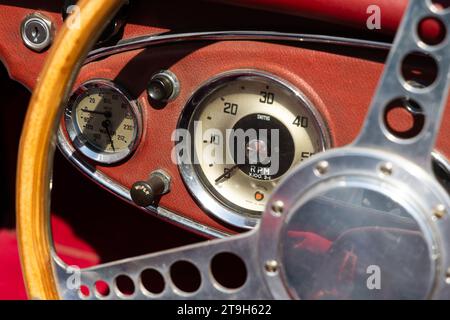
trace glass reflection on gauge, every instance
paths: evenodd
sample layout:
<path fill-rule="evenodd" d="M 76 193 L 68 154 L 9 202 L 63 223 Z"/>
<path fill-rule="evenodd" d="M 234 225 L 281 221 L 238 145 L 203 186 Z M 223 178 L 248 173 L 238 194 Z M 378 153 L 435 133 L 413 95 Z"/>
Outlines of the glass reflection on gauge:
<path fill-rule="evenodd" d="M 192 164 L 180 164 L 181 174 L 193 195 L 210 213 L 235 226 L 247 228 L 254 226 L 258 221 L 270 195 L 279 182 L 293 167 L 329 146 L 328 132 L 319 114 L 310 102 L 297 90 L 285 82 L 271 75 L 255 71 L 238 71 L 220 76 L 198 90 L 187 105 L 180 120 L 179 127 L 189 131 L 192 141 Z"/>
<path fill-rule="evenodd" d="M 100 79 L 96 79 L 85 83 L 77 89 L 71 98 L 65 112 L 65 124 L 71 140 L 77 150 L 87 157 L 100 163 L 109 164 L 120 162 L 129 156 L 136 148 L 140 140 L 142 129 L 142 118 L 138 104 L 130 98 L 126 92 L 111 81 Z"/>

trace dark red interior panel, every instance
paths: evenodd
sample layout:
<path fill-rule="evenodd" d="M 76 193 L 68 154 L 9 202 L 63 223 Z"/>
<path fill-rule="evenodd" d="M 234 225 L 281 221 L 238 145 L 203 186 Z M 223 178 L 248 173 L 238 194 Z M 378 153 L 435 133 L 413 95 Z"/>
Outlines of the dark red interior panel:
<path fill-rule="evenodd" d="M 176 165 L 170 160 L 174 144 L 171 139 L 181 112 L 190 96 L 207 80 L 223 72 L 239 69 L 255 69 L 271 73 L 293 84 L 307 95 L 323 115 L 329 127 L 335 146 L 343 146 L 353 141 L 359 132 L 383 68 L 383 54 L 372 52 L 373 59 L 363 59 L 344 52 L 328 52 L 323 48 L 319 50 L 300 48 L 279 44 L 240 41 L 242 42 L 220 42 L 211 44 L 179 45 L 136 51 L 113 56 L 90 64 L 83 69 L 78 80 L 78 84 L 93 78 L 103 78 L 112 79 L 129 90 L 134 97 L 138 98 L 144 111 L 145 129 L 141 145 L 129 160 L 117 166 L 96 167 L 101 171 L 128 188 L 135 182 L 146 178 L 155 169 L 165 169 L 173 178 L 172 192 L 162 198 L 160 204 L 165 207 L 204 224 L 223 231 L 231 231 L 202 211 L 192 198 L 183 183 Z M 169 69 L 177 75 L 181 83 L 180 96 L 161 110 L 152 107 L 148 102 L 145 89 L 151 75 L 161 69 Z M 437 148 L 446 155 L 450 155 L 449 123 L 445 120 Z"/>
<path fill-rule="evenodd" d="M 256 8 L 264 8 L 269 10 L 292 14 L 324 20 L 330 22 L 345 24 L 367 30 L 367 21 L 372 11 L 368 12 L 368 8 L 375 5 L 380 9 L 381 15 L 381 28 L 379 31 L 387 33 L 395 33 L 400 23 L 403 14 L 409 1 L 407 0 L 315 0 L 311 1 L 291 0 L 218 0 L 218 1 L 231 4 Z"/>
<path fill-rule="evenodd" d="M 212 0 L 235 5 L 244 6 L 295 15 L 353 27 L 359 30 L 363 30 L 368 34 L 377 34 L 381 33 L 389 35 L 394 35 L 400 23 L 407 6 L 409 0 L 319 0 L 309 1 L 287 0 Z M 430 20 L 420 25 L 419 32 L 423 38 L 429 41 L 433 41 L 441 36 L 441 31 L 439 25 L 434 21 Z M 379 24 L 375 29 L 371 24 L 375 22 L 374 18 L 378 19 Z"/>
<path fill-rule="evenodd" d="M 134 0 L 131 7 L 128 22 L 125 28 L 123 38 L 129 38 L 143 35 L 168 31 L 180 31 L 184 32 L 193 31 L 218 30 L 273 30 L 290 32 L 324 34 L 373 39 L 392 39 L 381 36 L 378 32 L 367 33 L 367 30 L 357 30 L 324 23 L 309 19 L 263 11 L 240 8 L 232 6 L 201 1 L 189 1 L 189 9 L 183 10 L 186 5 L 186 0 L 174 0 L 170 1 L 158 0 L 153 1 L 139 0 Z M 37 11 L 46 15 L 52 20 L 58 30 L 63 23 L 61 13 L 63 1 L 5 0 L 0 0 L 0 9 L 2 13 L 2 18 L 0 22 L 0 60 L 7 66 L 11 77 L 32 89 L 48 52 L 35 53 L 24 46 L 20 37 L 20 24 L 27 15 Z M 317 1 L 297 1 L 305 4 Z M 323 6 L 322 10 L 327 10 L 327 6 Z M 238 3 L 246 4 L 245 0 Z M 339 20 L 339 14 L 335 22 Z M 189 14 L 184 13 L 188 10 Z"/>

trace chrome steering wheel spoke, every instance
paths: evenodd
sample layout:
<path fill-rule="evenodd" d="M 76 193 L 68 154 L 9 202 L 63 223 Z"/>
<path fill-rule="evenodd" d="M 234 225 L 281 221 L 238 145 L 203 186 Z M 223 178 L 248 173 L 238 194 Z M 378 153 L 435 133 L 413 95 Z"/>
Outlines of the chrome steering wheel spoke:
<path fill-rule="evenodd" d="M 287 177 L 272 196 L 271 204 L 283 203 L 283 216 L 275 217 L 268 209 L 261 223 L 259 244 L 261 261 L 274 258 L 280 260 L 283 267 L 280 275 L 265 278 L 274 297 L 284 298 L 286 290 L 291 298 L 308 299 L 450 299 L 450 221 L 449 216 L 450 196 L 437 181 L 432 171 L 432 154 L 448 94 L 450 59 L 450 43 L 447 36 L 433 40 L 420 38 L 420 29 L 424 20 L 431 19 L 440 26 L 444 35 L 450 30 L 450 11 L 435 7 L 429 0 L 411 0 L 388 60 L 365 124 L 359 138 L 351 145 L 319 154 L 296 169 Z M 411 128 L 396 128 L 390 120 L 390 112 L 399 108 L 412 118 Z M 434 73 L 427 74 L 429 66 L 435 67 Z M 292 247 L 292 237 L 298 241 Z"/>
<path fill-rule="evenodd" d="M 210 241 L 161 253 L 151 254 L 119 261 L 81 270 L 74 266 L 67 266 L 55 255 L 54 260 L 60 295 L 66 299 L 80 299 L 89 300 L 102 299 L 106 300 L 127 299 L 241 299 L 267 299 L 271 298 L 270 292 L 264 284 L 259 272 L 254 272 L 260 268 L 256 265 L 257 253 L 255 249 L 257 241 L 257 233 L 253 231 L 240 236 L 218 241 Z M 238 272 L 245 277 L 238 287 L 231 288 L 215 277 L 213 259 L 225 254 L 234 256 L 235 265 L 231 264 L 226 267 L 231 274 Z M 144 274 L 150 270 L 160 276 L 159 290 L 153 291 Z M 174 270 L 176 265 L 181 263 L 187 265 L 189 270 L 183 270 L 181 280 Z M 129 284 L 119 282 L 125 277 Z M 99 283 L 103 284 L 103 287 L 99 287 Z"/>
<path fill-rule="evenodd" d="M 406 13 L 397 35 L 393 48 L 390 53 L 385 69 L 371 106 L 366 122 L 360 135 L 354 144 L 357 146 L 383 150 L 401 155 L 431 171 L 431 155 L 439 130 L 448 95 L 450 60 L 450 42 L 447 35 L 450 30 L 450 11 L 437 8 L 428 0 L 411 1 L 409 9 Z M 400 133 L 389 125 L 389 112 L 395 109 L 403 109 L 403 115 L 409 114 L 410 128 Z M 443 36 L 439 39 L 422 39 L 420 31 L 424 23 L 431 21 L 438 26 Z"/>

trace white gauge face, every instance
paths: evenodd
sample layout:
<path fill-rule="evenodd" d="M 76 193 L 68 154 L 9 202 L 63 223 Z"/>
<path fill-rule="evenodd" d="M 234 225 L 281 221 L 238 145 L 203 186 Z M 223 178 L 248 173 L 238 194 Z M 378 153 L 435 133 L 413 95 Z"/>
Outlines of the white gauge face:
<path fill-rule="evenodd" d="M 263 75 L 234 76 L 221 83 L 218 81 L 216 85 L 195 107 L 187 123 L 194 145 L 193 152 L 197 161 L 193 166 L 196 177 L 213 199 L 236 214 L 251 217 L 259 217 L 275 187 L 290 170 L 301 162 L 324 150 L 327 145 L 325 129 L 321 120 L 309 102 L 289 86 L 274 78 Z M 207 202 L 211 199 L 202 199 Z"/>
<path fill-rule="evenodd" d="M 136 147 L 140 134 L 140 115 L 136 104 L 129 99 L 123 92 L 110 82 L 103 80 L 95 80 L 83 85 L 80 89 L 76 91 L 66 111 L 66 125 L 70 136 L 75 146 L 86 156 L 99 162 L 108 164 L 120 161 L 129 155 Z"/>
<path fill-rule="evenodd" d="M 79 131 L 94 148 L 109 153 L 115 153 L 130 149 L 130 145 L 134 142 L 134 138 L 136 134 L 137 125 L 131 111 L 130 106 L 121 96 L 113 91 L 103 89 L 99 89 L 84 96 L 74 108 L 73 111 L 76 115 L 76 124 Z"/>

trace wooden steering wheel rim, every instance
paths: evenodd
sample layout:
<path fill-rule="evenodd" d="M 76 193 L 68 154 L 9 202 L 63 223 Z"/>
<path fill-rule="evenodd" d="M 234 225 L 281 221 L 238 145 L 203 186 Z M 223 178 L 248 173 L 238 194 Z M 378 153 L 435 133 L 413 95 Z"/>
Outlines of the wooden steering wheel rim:
<path fill-rule="evenodd" d="M 48 56 L 29 105 L 21 137 L 19 153 L 16 192 L 17 203 L 16 208 L 19 249 L 24 279 L 29 299 L 58 299 L 59 297 L 52 265 L 52 243 L 50 225 L 50 194 L 53 158 L 55 147 L 55 138 L 62 111 L 62 105 L 66 100 L 80 69 L 82 62 L 100 35 L 105 26 L 127 0 L 82 0 L 78 3 L 79 9 L 79 16 L 68 19 L 71 23 L 65 23 L 59 33 Z"/>

